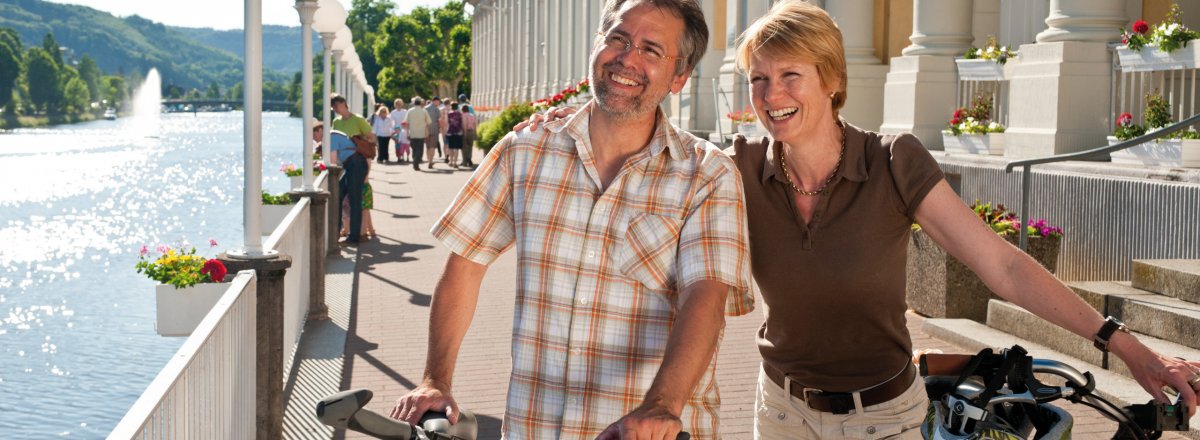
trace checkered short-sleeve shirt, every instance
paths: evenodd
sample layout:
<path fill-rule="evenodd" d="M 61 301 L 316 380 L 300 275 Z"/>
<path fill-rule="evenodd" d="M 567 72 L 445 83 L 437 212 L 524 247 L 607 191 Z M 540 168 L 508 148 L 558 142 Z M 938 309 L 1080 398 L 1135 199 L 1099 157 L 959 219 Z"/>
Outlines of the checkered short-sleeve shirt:
<path fill-rule="evenodd" d="M 518 266 L 511 372 L 504 426 L 505 439 L 590 439 L 641 403 L 662 362 L 680 291 L 696 281 L 715 280 L 728 286 L 726 313 L 737 316 L 752 311 L 745 210 L 739 174 L 732 161 L 713 145 L 672 127 L 660 113 L 654 138 L 646 148 L 628 159 L 609 187 L 603 191 L 589 145 L 588 122 L 594 104 L 589 104 L 570 118 L 547 124 L 543 130 L 511 134 L 496 146 L 434 227 L 432 233 L 453 252 L 477 263 L 488 264 L 509 247 L 516 246 Z M 681 414 L 685 429 L 698 439 L 717 439 L 719 398 L 714 375 L 716 355 Z"/>

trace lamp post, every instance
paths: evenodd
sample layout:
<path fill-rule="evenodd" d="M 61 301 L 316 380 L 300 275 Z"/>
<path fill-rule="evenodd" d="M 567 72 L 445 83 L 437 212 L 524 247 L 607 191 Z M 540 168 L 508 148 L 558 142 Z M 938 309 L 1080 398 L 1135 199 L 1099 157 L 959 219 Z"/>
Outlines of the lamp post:
<path fill-rule="evenodd" d="M 311 161 L 314 149 L 312 135 L 313 126 L 312 69 L 312 26 L 315 14 L 319 7 L 316 1 L 308 0 L 297 0 L 295 8 L 299 14 L 302 27 L 302 108 L 303 130 L 302 136 L 303 150 L 303 157 L 300 163 L 303 169 L 301 191 L 314 191 Z"/>

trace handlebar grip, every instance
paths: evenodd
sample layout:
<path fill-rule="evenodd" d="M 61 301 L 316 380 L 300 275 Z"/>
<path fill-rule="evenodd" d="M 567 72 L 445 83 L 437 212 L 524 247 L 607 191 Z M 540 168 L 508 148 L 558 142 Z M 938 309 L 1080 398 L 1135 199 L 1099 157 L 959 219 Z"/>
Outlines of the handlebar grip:
<path fill-rule="evenodd" d="M 975 356 L 964 354 L 950 354 L 928 353 L 920 356 L 919 361 L 919 371 L 922 376 L 959 376 L 967 365 L 970 363 Z"/>
<path fill-rule="evenodd" d="M 691 438 L 690 434 L 687 432 L 681 432 L 677 434 L 676 440 L 690 440 Z"/>

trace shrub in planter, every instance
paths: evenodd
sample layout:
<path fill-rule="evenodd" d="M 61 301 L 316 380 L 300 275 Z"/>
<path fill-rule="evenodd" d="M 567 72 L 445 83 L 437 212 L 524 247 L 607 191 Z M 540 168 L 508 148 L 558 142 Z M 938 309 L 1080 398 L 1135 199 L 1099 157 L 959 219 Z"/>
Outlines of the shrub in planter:
<path fill-rule="evenodd" d="M 997 297 L 967 266 L 948 254 L 915 224 L 908 251 L 907 274 L 907 301 L 910 308 L 925 316 L 944 318 L 964 318 L 982 322 L 986 319 L 988 301 Z M 1027 253 L 1051 272 L 1055 271 L 1063 234 L 1061 228 L 1053 226 L 1043 219 L 1036 219 L 1025 223 L 1029 238 Z M 1021 223 L 1014 213 L 1007 211 L 1003 205 L 982 204 L 977 201 L 972 207 L 976 214 L 1000 236 L 1014 245 L 1018 243 Z"/>
<path fill-rule="evenodd" d="M 263 235 L 270 235 L 283 221 L 292 208 L 295 202 L 287 193 L 276 195 L 272 195 L 264 191 L 262 195 L 261 226 Z"/>

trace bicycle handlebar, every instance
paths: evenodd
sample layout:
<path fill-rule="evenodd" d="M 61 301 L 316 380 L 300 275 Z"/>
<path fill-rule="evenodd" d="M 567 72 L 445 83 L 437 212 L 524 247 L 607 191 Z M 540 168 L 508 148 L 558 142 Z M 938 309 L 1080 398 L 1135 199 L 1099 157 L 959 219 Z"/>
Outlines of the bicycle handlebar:
<path fill-rule="evenodd" d="M 478 433 L 477 420 L 473 414 L 467 411 L 461 411 L 458 423 L 451 424 L 444 413 L 429 412 L 422 417 L 419 427 L 379 414 L 364 407 L 373 397 L 373 393 L 366 389 L 356 389 L 336 393 L 318 401 L 316 409 L 318 420 L 327 425 L 359 432 L 381 439 L 410 440 L 476 440 Z M 675 440 L 691 440 L 690 433 L 680 431 Z"/>

